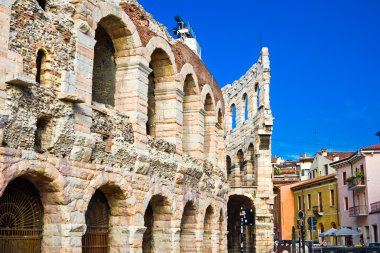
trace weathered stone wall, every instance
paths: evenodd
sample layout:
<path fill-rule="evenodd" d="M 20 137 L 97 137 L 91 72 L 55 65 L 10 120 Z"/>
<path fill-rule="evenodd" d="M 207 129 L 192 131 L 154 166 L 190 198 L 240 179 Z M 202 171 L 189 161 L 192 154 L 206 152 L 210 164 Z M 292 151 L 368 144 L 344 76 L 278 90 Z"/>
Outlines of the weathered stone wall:
<path fill-rule="evenodd" d="M 255 225 L 254 229 L 255 237 L 255 246 L 256 252 L 269 252 L 273 247 L 273 216 L 272 212 L 274 195 L 273 190 L 270 141 L 272 132 L 273 118 L 270 107 L 269 96 L 270 75 L 269 54 L 267 48 L 263 48 L 259 59 L 245 75 L 231 85 L 224 86 L 222 90 L 226 107 L 225 122 L 226 135 L 225 142 L 225 153 L 231 160 L 231 167 L 228 177 L 228 181 L 231 187 L 229 195 L 245 196 L 252 200 L 255 208 Z M 231 112 L 232 105 L 236 105 L 236 127 L 232 129 L 232 110 Z M 245 98 L 248 98 L 248 118 L 245 120 Z"/>
<path fill-rule="evenodd" d="M 226 205 L 228 193 L 228 186 L 223 170 L 212 155 L 206 154 L 202 145 L 207 137 L 209 153 L 217 151 L 215 142 L 217 105 L 222 99 L 221 92 L 208 70 L 191 51 L 186 52 L 186 62 L 177 59 L 182 53 L 174 49 L 177 44 L 157 22 L 137 4 L 113 1 L 47 1 L 45 12 L 35 1 L 0 1 L 0 65 L 0 142 L 0 198 L 9 183 L 14 179 L 21 176 L 33 183 L 39 191 L 44 211 L 44 220 L 42 240 L 42 252 L 82 252 L 82 237 L 86 231 L 85 214 L 90 200 L 96 190 L 100 189 L 106 196 L 110 209 L 110 227 L 109 238 L 110 252 L 141 252 L 144 232 L 147 228 L 151 233 L 152 248 L 157 252 L 179 252 L 181 244 L 196 252 L 202 252 L 204 247 L 215 252 L 226 252 Z M 186 101 L 196 110 L 190 112 L 197 117 L 197 143 L 202 144 L 186 154 L 182 150 L 182 140 L 184 81 L 189 74 L 194 80 L 194 91 Z M 95 31 L 100 22 L 110 38 L 115 50 L 113 55 L 117 70 L 104 73 L 103 68 L 94 68 Z M 161 136 L 146 136 L 145 129 L 147 120 L 148 74 L 155 73 L 157 87 L 155 100 L 159 102 L 158 120 L 170 126 L 167 131 L 160 131 Z M 115 76 L 115 90 L 107 90 L 107 100 L 93 99 L 93 79 L 102 76 Z M 43 64 L 44 72 L 44 82 L 36 83 L 37 63 L 37 51 L 42 48 L 46 54 Z M 140 14 L 127 16 L 126 8 L 136 8 Z M 191 211 L 186 211 L 187 219 L 192 223 L 183 222 L 183 214 L 186 206 L 191 206 Z M 157 49 L 165 55 L 165 68 L 161 58 L 156 56 Z M 145 216 L 149 204 L 154 214 Z M 191 238 L 180 234 L 185 232 L 193 234 Z M 114 95 L 115 105 L 108 102 Z M 147 26 L 141 26 L 144 20 L 148 20 Z M 143 221 L 149 219 L 154 219 L 153 223 Z M 207 83 L 214 83 L 211 89 Z M 207 238 L 206 247 L 202 241 Z"/>
<path fill-rule="evenodd" d="M 262 85 L 263 109 L 252 113 L 248 123 L 241 127 L 241 132 L 229 130 L 227 124 L 223 124 L 224 108 L 229 108 L 232 97 L 241 93 L 229 86 L 222 92 L 202 61 L 186 46 L 170 37 L 166 29 L 160 24 L 135 1 L 99 0 L 70 1 L 47 0 L 45 12 L 35 0 L 1 0 L 0 6 L 0 197 L 12 179 L 22 176 L 34 184 L 40 193 L 44 212 L 42 252 L 81 252 L 82 238 L 86 231 L 85 213 L 91 198 L 98 188 L 104 193 L 110 207 L 109 252 L 142 252 L 144 230 L 149 229 L 153 252 L 180 252 L 180 247 L 196 252 L 227 252 L 227 201 L 229 195 L 240 194 L 254 199 L 257 220 L 256 243 L 257 252 L 268 252 L 271 246 L 267 235 L 272 217 L 269 213 L 271 203 L 270 148 L 262 149 L 262 135 L 270 136 L 272 118 L 269 106 L 269 61 L 267 51 L 262 50 L 262 60 L 241 81 L 246 89 L 251 89 L 252 80 L 256 80 Z M 108 92 L 106 100 L 93 101 L 94 83 L 93 77 L 99 77 L 102 73 L 94 72 L 95 32 L 100 23 L 110 38 L 115 51 L 111 57 L 115 64 L 114 69 L 102 74 L 111 76 L 116 86 Z M 229 188 L 223 159 L 226 150 L 236 164 L 234 155 L 241 148 L 245 154 L 251 142 L 254 148 L 255 161 L 247 164 L 247 188 Z M 148 118 L 148 90 L 150 73 L 154 78 L 154 91 L 156 135 L 148 135 L 146 129 Z M 38 49 L 43 49 L 46 54 L 43 83 L 36 83 L 37 66 L 36 62 Z M 187 149 L 183 149 L 184 123 L 186 127 Z M 185 90 L 186 79 L 191 79 L 191 93 Z M 247 91 L 250 101 L 255 97 L 253 92 Z M 114 104 L 107 101 L 114 97 Z M 266 163 L 269 156 L 269 171 Z M 257 176 L 252 178 L 253 170 Z M 95 68 L 99 72 L 105 69 Z"/>

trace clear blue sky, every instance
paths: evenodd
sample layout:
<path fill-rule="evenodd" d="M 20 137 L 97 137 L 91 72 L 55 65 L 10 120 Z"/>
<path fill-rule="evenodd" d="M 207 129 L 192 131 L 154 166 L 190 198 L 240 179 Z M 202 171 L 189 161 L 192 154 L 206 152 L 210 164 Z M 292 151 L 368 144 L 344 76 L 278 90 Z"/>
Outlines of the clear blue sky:
<path fill-rule="evenodd" d="M 262 29 L 263 45 L 269 47 L 272 74 L 271 87 L 271 105 L 275 119 L 273 133 L 272 154 L 290 159 L 298 157 L 300 153 L 314 153 L 323 147 L 333 150 L 352 150 L 379 142 L 379 138 L 374 135 L 380 128 L 380 0 L 263 0 L 259 1 L 253 0 L 220 1 L 210 0 L 176 1 L 170 0 L 140 0 L 139 2 L 160 22 L 167 26 L 170 31 L 175 25 L 174 16 L 178 14 L 191 23 L 202 48 L 203 60 L 221 86 L 232 82 L 240 77 L 258 59 L 260 48 L 259 30 Z"/>

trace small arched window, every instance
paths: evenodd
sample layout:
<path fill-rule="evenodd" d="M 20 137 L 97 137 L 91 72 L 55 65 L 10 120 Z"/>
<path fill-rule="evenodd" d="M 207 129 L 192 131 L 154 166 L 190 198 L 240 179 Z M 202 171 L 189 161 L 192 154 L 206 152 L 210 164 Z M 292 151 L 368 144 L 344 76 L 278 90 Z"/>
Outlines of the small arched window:
<path fill-rule="evenodd" d="M 258 83 L 256 83 L 255 87 L 255 91 L 257 95 L 257 109 L 261 108 L 260 107 L 260 88 Z"/>
<path fill-rule="evenodd" d="M 248 97 L 246 93 L 243 95 L 244 111 L 244 121 L 247 121 L 248 119 L 248 108 L 249 110 L 248 105 Z"/>
<path fill-rule="evenodd" d="M 232 167 L 231 160 L 230 156 L 226 156 L 226 164 L 227 176 L 231 175 Z"/>
<path fill-rule="evenodd" d="M 231 109 L 230 108 L 231 112 L 232 121 L 231 119 L 232 124 L 231 127 L 232 129 L 236 128 L 236 115 L 237 117 L 236 112 L 236 108 L 235 104 L 232 104 Z"/>
<path fill-rule="evenodd" d="M 45 11 L 46 9 L 46 0 L 37 0 L 38 3 L 41 8 Z"/>
<path fill-rule="evenodd" d="M 36 74 L 36 82 L 42 84 L 44 80 L 43 76 L 44 76 L 46 68 L 46 54 L 44 50 L 43 49 L 39 49 L 37 53 L 36 64 L 37 71 Z"/>

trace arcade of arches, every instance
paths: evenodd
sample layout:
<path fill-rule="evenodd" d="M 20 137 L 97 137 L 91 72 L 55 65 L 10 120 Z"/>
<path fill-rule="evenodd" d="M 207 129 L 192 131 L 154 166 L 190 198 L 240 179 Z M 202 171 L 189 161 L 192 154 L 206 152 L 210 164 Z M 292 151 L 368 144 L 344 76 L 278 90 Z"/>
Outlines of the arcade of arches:
<path fill-rule="evenodd" d="M 103 0 L 97 1 L 8 0 L 0 2 L 0 141 L 0 252 L 13 253 L 104 253 L 128 252 L 133 253 L 219 253 L 236 252 L 243 241 L 244 248 L 256 252 L 269 252 L 274 248 L 269 236 L 273 230 L 273 190 L 271 178 L 271 139 L 273 119 L 269 99 L 270 72 L 268 48 L 262 48 L 258 61 L 238 80 L 221 88 L 200 58 L 185 44 L 172 38 L 162 26 L 134 0 L 126 1 Z M 238 224 L 240 208 L 254 210 L 253 227 L 242 227 Z"/>

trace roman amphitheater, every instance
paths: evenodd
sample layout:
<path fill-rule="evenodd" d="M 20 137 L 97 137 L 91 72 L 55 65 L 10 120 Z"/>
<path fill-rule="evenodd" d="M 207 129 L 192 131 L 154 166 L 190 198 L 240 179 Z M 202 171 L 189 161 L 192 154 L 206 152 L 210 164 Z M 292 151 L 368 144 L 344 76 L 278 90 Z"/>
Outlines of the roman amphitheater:
<path fill-rule="evenodd" d="M 0 253 L 28 253 L 32 252 L 57 253 L 119 253 L 240 252 L 242 242 L 246 252 L 271 252 L 273 248 L 273 192 L 271 159 L 271 139 L 273 120 L 269 101 L 270 73 L 268 48 L 263 48 L 258 54 L 258 60 L 241 78 L 222 89 L 199 57 L 185 44 L 171 37 L 164 26 L 159 23 L 134 0 L 0 0 Z M 254 226 L 241 226 L 239 215 L 241 208 L 254 210 Z"/>

